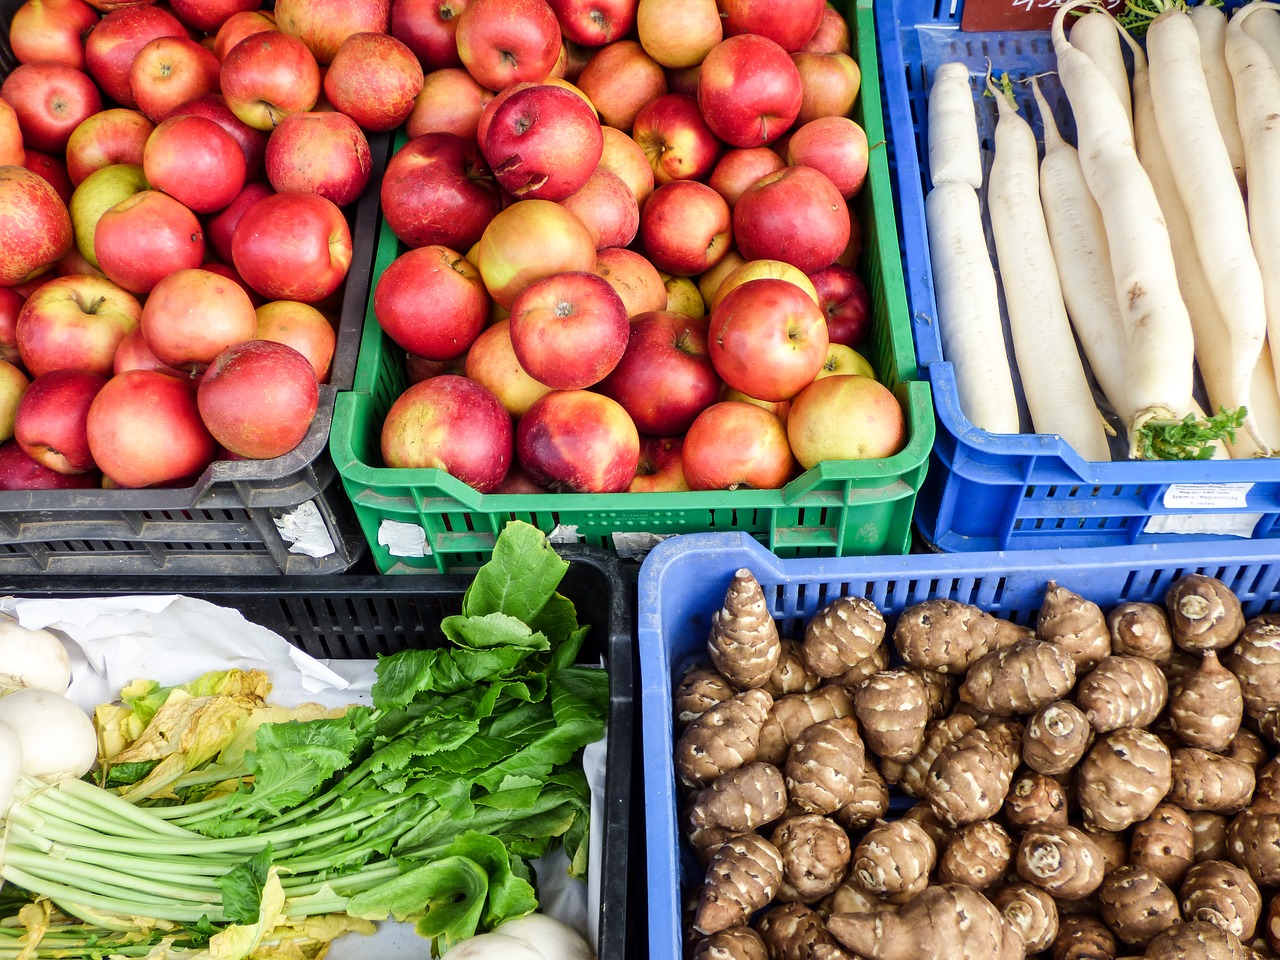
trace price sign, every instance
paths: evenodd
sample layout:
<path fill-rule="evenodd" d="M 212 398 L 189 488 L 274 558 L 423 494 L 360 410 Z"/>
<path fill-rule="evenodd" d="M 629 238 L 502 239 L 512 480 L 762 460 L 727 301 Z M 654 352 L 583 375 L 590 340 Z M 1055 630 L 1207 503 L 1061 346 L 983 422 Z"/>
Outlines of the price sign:
<path fill-rule="evenodd" d="M 966 0 L 961 15 L 961 30 L 968 32 L 1014 31 L 1046 30 L 1050 27 L 1060 0 Z M 1123 9 L 1123 0 L 1106 0 L 1104 7 L 1113 14 L 1119 14 Z"/>

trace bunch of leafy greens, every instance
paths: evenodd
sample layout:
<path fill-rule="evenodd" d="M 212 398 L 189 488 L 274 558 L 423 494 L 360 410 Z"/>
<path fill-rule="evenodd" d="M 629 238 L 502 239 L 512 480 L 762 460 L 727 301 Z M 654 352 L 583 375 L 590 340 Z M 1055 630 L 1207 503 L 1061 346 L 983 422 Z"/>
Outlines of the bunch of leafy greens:
<path fill-rule="evenodd" d="M 300 956 L 298 944 L 315 943 L 386 918 L 413 922 L 436 951 L 538 906 L 528 861 L 562 843 L 575 876 L 586 873 L 589 791 L 578 759 L 581 748 L 602 736 L 608 701 L 607 673 L 575 664 L 586 633 L 571 602 L 556 591 L 568 565 L 533 526 L 513 521 L 498 537 L 491 561 L 475 574 L 459 613 L 440 625 L 451 646 L 408 651 L 379 659 L 371 707 L 350 707 L 339 716 L 259 725 L 251 751 L 204 751 L 210 770 L 188 763 L 181 769 L 182 795 L 139 803 L 87 781 L 22 781 L 6 817 L 0 876 L 72 918 L 62 924 L 0 923 L 0 960 L 8 957 L 142 955 L 162 943 L 172 956 L 190 949 L 221 960 L 252 956 Z M 148 778 L 156 763 L 113 767 L 112 776 Z M 6 934 L 24 929 L 22 954 Z"/>

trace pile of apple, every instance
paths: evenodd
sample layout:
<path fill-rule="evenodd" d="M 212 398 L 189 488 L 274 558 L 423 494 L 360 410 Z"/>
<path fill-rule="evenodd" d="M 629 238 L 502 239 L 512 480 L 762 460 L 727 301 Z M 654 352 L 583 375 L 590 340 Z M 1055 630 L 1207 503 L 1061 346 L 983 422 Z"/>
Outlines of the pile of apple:
<path fill-rule="evenodd" d="M 425 77 L 380 188 L 384 217 L 405 251 L 376 280 L 372 309 L 385 334 L 405 353 L 409 385 L 392 404 L 381 429 L 381 453 L 386 467 L 440 468 L 482 492 L 705 490 L 778 487 L 820 461 L 887 457 L 903 448 L 906 430 L 901 406 L 856 350 L 871 324 L 867 289 L 855 272 L 862 232 L 848 205 L 866 180 L 869 149 L 864 131 L 849 116 L 861 83 L 846 22 L 825 0 L 391 0 L 390 30 L 418 56 Z M 350 8 L 361 0 L 332 0 L 315 8 Z"/>
<path fill-rule="evenodd" d="M 389 36 L 389 2 L 281 0 L 268 12 L 259 0 L 28 0 L 13 14 L 8 41 L 19 64 L 0 84 L 0 443 L 0 489 L 188 484 L 215 459 L 264 459 L 284 455 L 302 442 L 314 420 L 334 352 L 336 312 L 353 251 L 345 208 L 364 192 L 373 168 L 367 132 L 390 130 L 405 121 L 422 81 L 422 67 L 406 46 Z M 387 63 L 417 74 L 411 91 L 387 90 Z"/>

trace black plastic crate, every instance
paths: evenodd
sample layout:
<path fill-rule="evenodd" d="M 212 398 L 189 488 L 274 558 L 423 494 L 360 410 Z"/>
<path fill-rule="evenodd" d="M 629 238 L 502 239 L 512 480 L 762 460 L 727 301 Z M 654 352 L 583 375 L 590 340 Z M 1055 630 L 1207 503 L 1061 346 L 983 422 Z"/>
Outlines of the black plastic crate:
<path fill-rule="evenodd" d="M 379 214 L 379 186 L 392 144 L 388 133 L 369 136 L 373 165 L 370 182 L 361 198 L 347 208 L 354 253 L 344 286 L 337 341 L 328 384 L 322 384 L 316 416 L 303 441 L 290 453 L 270 460 L 215 461 L 188 487 L 174 488 L 31 491 L 0 491 L 0 575 L 64 574 L 69 575 L 165 574 L 181 576 L 318 575 L 345 572 L 367 549 L 327 447 L 336 395 L 352 387 L 376 245 Z M 275 522 L 313 510 L 334 548 L 319 558 L 290 552 L 291 543 Z M 0 0 L 0 16 L 7 27 L 0 41 L 0 80 L 18 65 L 9 43 L 8 24 L 24 0 Z"/>
<path fill-rule="evenodd" d="M 439 621 L 460 611 L 463 594 L 471 581 L 470 575 L 443 575 L 296 577 L 289 576 L 188 578 L 178 577 L 100 577 L 74 583 L 55 577 L 13 577 L 0 574 L 0 594 L 19 597 L 72 598 L 135 595 L 187 595 L 240 611 L 247 619 L 275 631 L 295 646 L 320 659 L 359 659 L 445 643 Z M 635 926 L 628 916 L 628 867 L 634 733 L 640 728 L 633 707 L 634 665 L 632 591 L 617 557 L 595 548 L 566 545 L 556 551 L 571 563 L 558 590 L 575 603 L 580 623 L 592 625 L 582 651 L 583 662 L 592 663 L 603 656 L 610 678 L 609 737 L 606 753 L 605 816 L 601 871 L 598 956 L 606 960 L 634 957 Z"/>

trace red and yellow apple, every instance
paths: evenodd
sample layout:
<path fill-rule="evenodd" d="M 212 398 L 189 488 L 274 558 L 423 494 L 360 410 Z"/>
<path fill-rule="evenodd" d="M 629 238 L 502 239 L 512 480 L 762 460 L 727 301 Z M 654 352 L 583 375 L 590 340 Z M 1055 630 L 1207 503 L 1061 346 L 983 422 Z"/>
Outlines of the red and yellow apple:
<path fill-rule="evenodd" d="M 353 119 L 338 111 L 303 111 L 286 116 L 270 134 L 266 147 L 265 168 L 269 182 L 277 192 L 310 192 L 326 198 L 341 208 L 358 199 L 368 184 L 372 173 L 372 154 L 365 134 Z"/>
<path fill-rule="evenodd" d="M 512 303 L 509 330 L 515 354 L 521 366 L 535 379 L 557 390 L 576 390 L 597 384 L 615 368 L 626 350 L 630 329 L 625 304 L 607 281 L 592 272 L 572 271 L 549 275 L 530 283 Z"/>
<path fill-rule="evenodd" d="M 484 328 L 488 319 L 490 300 L 477 268 L 457 252 L 441 245 L 429 245 L 406 251 L 388 265 L 376 282 L 373 299 L 374 314 L 386 335 L 408 352 L 430 360 L 443 361 L 458 357 L 466 351 Z"/>
<path fill-rule="evenodd" d="M 693 276 L 705 272 L 726 256 L 733 241 L 733 215 L 723 197 L 703 182 L 692 180 L 677 180 L 662 185 L 655 190 L 641 212 L 639 238 L 644 250 L 655 267 L 670 274 Z"/>
<path fill-rule="evenodd" d="M 625 491 L 635 475 L 639 460 L 640 436 L 627 413 L 616 401 L 595 392 L 582 390 L 558 390 L 547 394 L 535 402 L 519 421 L 516 428 L 516 446 L 519 462 L 537 485 L 558 491 L 586 493 L 615 493 Z"/>
<path fill-rule="evenodd" d="M 345 216 L 333 202 L 315 193 L 290 192 L 275 194 L 262 198 L 245 211 L 236 227 L 232 242 L 233 265 L 253 289 L 269 300 L 296 300 L 313 304 L 335 292 L 345 279 L 353 254 L 351 234 Z"/>
<path fill-rule="evenodd" d="M 139 324 L 142 306 L 134 296 L 105 278 L 86 275 L 72 275 L 58 278 L 42 285 L 28 297 L 17 317 L 14 339 L 24 366 L 33 377 L 58 369 L 80 369 L 110 377 L 116 350 L 121 340 Z"/>
<path fill-rule="evenodd" d="M 878 459 L 891 456 L 901 450 L 906 440 L 905 418 L 896 397 L 890 390 L 872 378 L 854 375 L 836 375 L 817 379 L 794 398 L 786 426 L 789 441 L 798 461 L 807 469 L 821 461 Z"/>
<path fill-rule="evenodd" d="M 721 401 L 708 407 L 698 416 L 685 434 L 682 450 L 682 466 L 690 490 L 776 489 L 786 484 L 794 471 L 795 461 L 788 443 L 786 429 L 776 415 L 759 406 L 741 401 Z"/>
<path fill-rule="evenodd" d="M 132 293 L 147 293 L 164 277 L 180 269 L 198 267 L 203 260 L 205 249 L 203 230 L 195 214 L 178 200 L 161 191 L 148 189 L 135 193 L 102 213 L 94 229 L 93 250 L 99 267 L 108 278 Z"/>
<path fill-rule="evenodd" d="M 38 174 L 20 166 L 0 166 L 0 286 L 18 286 L 46 271 L 73 246 L 72 222 L 67 206 L 50 183 Z"/>
<path fill-rule="evenodd" d="M 286 344 L 270 340 L 250 339 L 227 347 L 214 358 L 199 380 L 196 395 L 199 414 L 215 440 L 227 450 L 239 456 L 254 459 L 266 459 L 282 456 L 297 447 L 308 433 L 318 408 L 319 389 L 311 362 L 297 350 Z"/>

